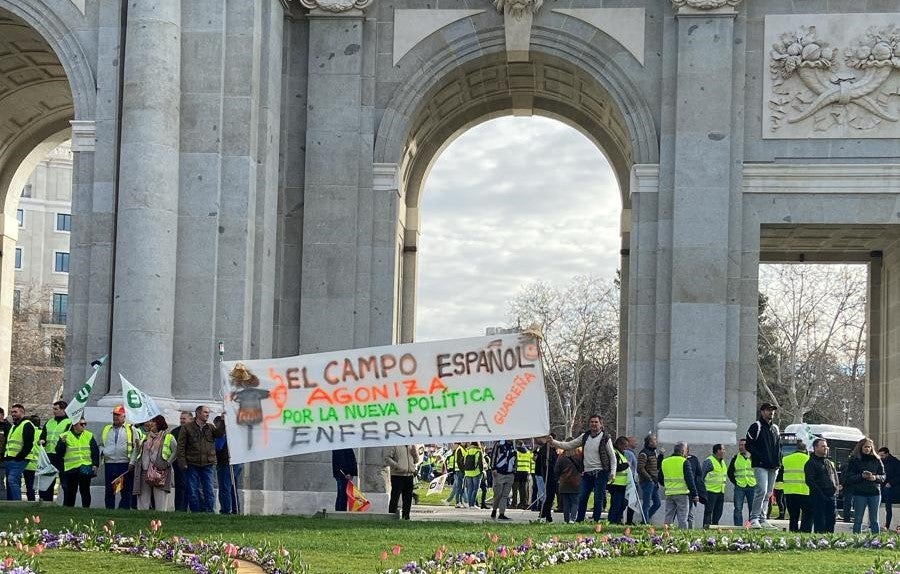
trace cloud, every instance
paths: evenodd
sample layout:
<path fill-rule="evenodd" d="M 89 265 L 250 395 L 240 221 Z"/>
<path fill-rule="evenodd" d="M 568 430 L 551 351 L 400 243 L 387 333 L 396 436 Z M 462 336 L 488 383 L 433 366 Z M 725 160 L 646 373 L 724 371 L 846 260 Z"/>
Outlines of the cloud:
<path fill-rule="evenodd" d="M 418 279 L 417 341 L 481 335 L 486 327 L 506 324 L 506 304 L 524 284 L 541 279 L 555 284 L 564 284 L 574 275 L 589 273 L 610 278 L 619 265 L 621 201 L 618 186 L 609 164 L 595 145 L 577 131 L 560 122 L 544 118 L 523 118 L 505 117 L 476 126 L 455 140 L 439 157 L 426 182 L 422 197 Z"/>

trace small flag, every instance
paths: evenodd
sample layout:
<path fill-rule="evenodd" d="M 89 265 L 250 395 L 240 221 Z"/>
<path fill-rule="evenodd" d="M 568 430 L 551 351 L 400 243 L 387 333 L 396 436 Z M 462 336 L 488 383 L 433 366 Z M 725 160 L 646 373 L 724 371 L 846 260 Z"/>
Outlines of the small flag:
<path fill-rule="evenodd" d="M 128 472 L 125 472 L 114 479 L 111 483 L 113 489 L 115 494 L 119 493 L 123 490 L 125 483 L 125 478 Z"/>
<path fill-rule="evenodd" d="M 141 424 L 161 414 L 161 411 L 152 398 L 148 395 L 133 385 L 120 373 L 119 375 L 122 383 L 123 402 L 126 412 L 126 420 L 134 424 Z"/>
<path fill-rule="evenodd" d="M 82 417 L 97 376 L 100 369 L 107 359 L 108 355 L 104 355 L 100 360 L 92 362 L 93 371 L 90 376 L 81 388 L 76 393 L 72 400 L 68 405 L 66 409 L 66 415 L 73 423 L 78 421 Z"/>
<path fill-rule="evenodd" d="M 440 493 L 444 489 L 448 474 L 446 473 L 435 478 L 430 482 L 426 495 L 429 495 L 435 493 Z"/>
<path fill-rule="evenodd" d="M 366 512 L 370 507 L 370 502 L 366 499 L 364 495 L 354 484 L 352 480 L 347 480 L 346 492 L 348 503 L 347 510 L 350 512 Z"/>
<path fill-rule="evenodd" d="M 40 492 L 48 490 L 58 474 L 58 470 L 51 462 L 44 446 L 39 446 L 37 462 L 37 467 L 35 471 L 37 488 Z"/>

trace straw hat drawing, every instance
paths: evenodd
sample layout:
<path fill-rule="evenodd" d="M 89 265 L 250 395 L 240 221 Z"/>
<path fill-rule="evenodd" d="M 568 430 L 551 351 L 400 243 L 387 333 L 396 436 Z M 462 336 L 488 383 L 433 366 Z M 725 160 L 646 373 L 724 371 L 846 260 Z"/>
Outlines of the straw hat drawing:
<path fill-rule="evenodd" d="M 258 377 L 250 372 L 244 364 L 240 362 L 238 362 L 229 373 L 230 378 L 235 386 L 244 387 L 257 387 L 260 383 Z"/>

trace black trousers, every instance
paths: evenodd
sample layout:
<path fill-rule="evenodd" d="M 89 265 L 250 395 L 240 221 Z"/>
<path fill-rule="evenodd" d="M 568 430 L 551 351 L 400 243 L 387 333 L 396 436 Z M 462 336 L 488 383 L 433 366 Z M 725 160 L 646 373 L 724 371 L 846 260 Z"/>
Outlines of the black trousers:
<path fill-rule="evenodd" d="M 705 529 L 711 525 L 718 525 L 723 513 L 724 501 L 724 493 L 719 493 L 707 492 L 704 509 L 703 525 Z"/>
<path fill-rule="evenodd" d="M 794 532 L 811 532 L 813 521 L 812 512 L 809 505 L 809 496 L 798 494 L 784 494 L 787 511 L 789 515 L 789 531 Z"/>
<path fill-rule="evenodd" d="M 397 476 L 391 475 L 391 489 L 388 512 L 392 514 L 397 513 L 398 501 L 402 494 L 402 507 L 401 518 L 408 520 L 410 515 L 414 485 L 413 476 Z"/>
<path fill-rule="evenodd" d="M 836 517 L 836 513 L 835 498 L 811 494 L 809 498 L 809 503 L 812 510 L 813 522 L 814 531 L 818 533 L 829 532 L 834 532 Z"/>
<path fill-rule="evenodd" d="M 545 486 L 545 495 L 539 516 L 543 518 L 548 522 L 552 522 L 553 518 L 552 517 L 553 506 L 558 486 L 558 479 L 551 477 L 549 477 Z"/>
<path fill-rule="evenodd" d="M 80 492 L 83 507 L 88 508 L 91 504 L 91 496 L 90 489 L 92 476 L 88 474 L 84 474 L 76 470 L 77 471 L 65 473 L 63 477 L 64 506 L 70 507 L 74 507 L 77 494 Z"/>

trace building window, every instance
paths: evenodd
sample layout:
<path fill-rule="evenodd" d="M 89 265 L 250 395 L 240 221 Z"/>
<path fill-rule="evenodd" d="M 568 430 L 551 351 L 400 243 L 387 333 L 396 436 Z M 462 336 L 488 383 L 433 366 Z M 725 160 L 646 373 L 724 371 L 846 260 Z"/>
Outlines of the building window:
<path fill-rule="evenodd" d="M 66 324 L 67 320 L 68 294 L 53 293 L 53 305 L 51 321 L 52 324 L 59 324 L 63 325 Z"/>
<path fill-rule="evenodd" d="M 71 214 L 61 213 L 57 213 L 56 230 L 58 231 L 62 231 L 71 232 Z"/>
<path fill-rule="evenodd" d="M 23 209 L 17 209 L 16 212 L 16 216 L 18 224 L 18 227 L 23 227 L 24 223 L 24 213 Z"/>
<path fill-rule="evenodd" d="M 13 305 L 13 309 L 14 313 L 18 312 L 20 307 L 20 303 L 21 291 L 17 288 L 14 292 Z"/>
<path fill-rule="evenodd" d="M 22 247 L 16 247 L 15 252 L 15 270 L 22 270 Z"/>
<path fill-rule="evenodd" d="M 70 254 L 67 252 L 55 252 L 55 264 L 54 271 L 60 273 L 69 273 L 69 258 Z"/>
<path fill-rule="evenodd" d="M 32 196 L 32 184 L 29 183 L 24 186 L 21 195 L 21 197 L 27 198 L 31 198 Z"/>

